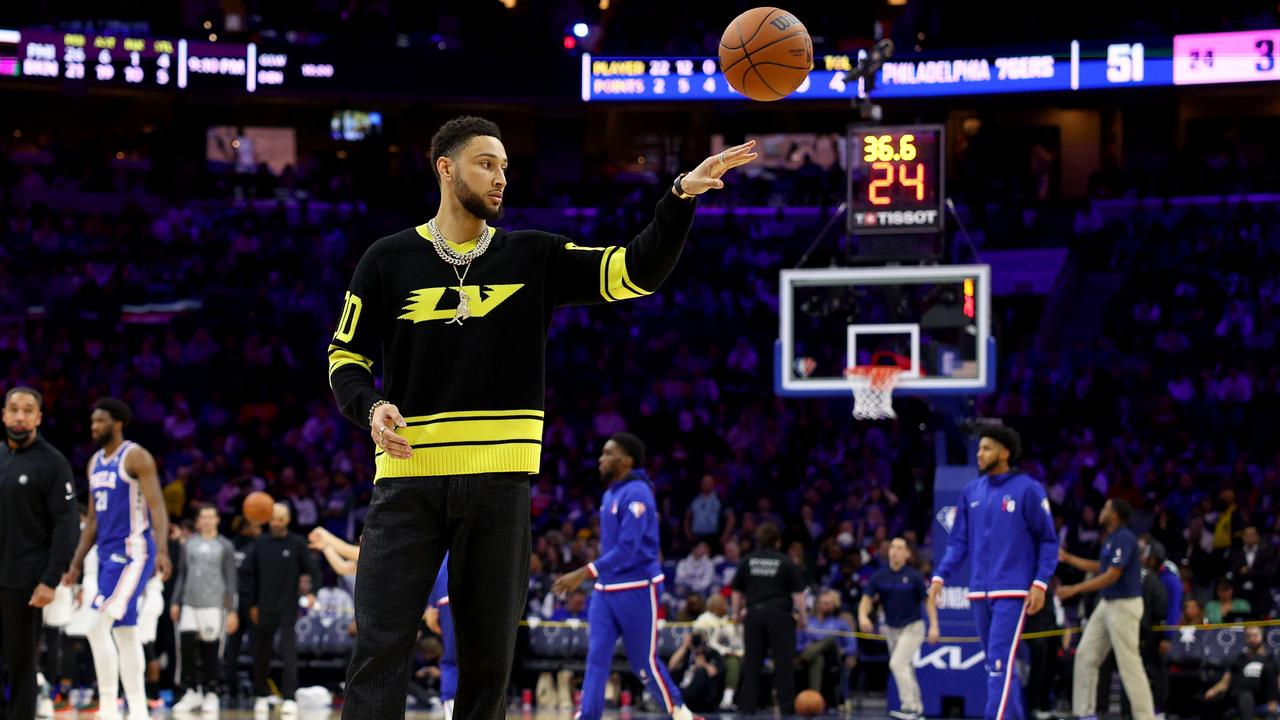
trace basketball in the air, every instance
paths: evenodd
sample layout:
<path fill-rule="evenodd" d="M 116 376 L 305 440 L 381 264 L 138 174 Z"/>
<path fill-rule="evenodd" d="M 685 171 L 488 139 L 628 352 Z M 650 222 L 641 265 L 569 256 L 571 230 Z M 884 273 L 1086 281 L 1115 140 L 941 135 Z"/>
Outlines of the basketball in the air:
<path fill-rule="evenodd" d="M 251 522 L 256 524 L 270 521 L 273 512 L 274 500 L 267 492 L 256 491 L 249 494 L 243 502 L 243 515 Z"/>
<path fill-rule="evenodd" d="M 770 7 L 758 7 L 742 13 L 729 24 L 720 41 L 719 52 L 720 67 L 729 85 L 745 96 L 758 101 L 773 101 L 785 97 L 797 89 L 805 80 L 813 66 L 812 40 L 804 25 L 793 15 L 781 9 Z"/>
<path fill-rule="evenodd" d="M 806 689 L 797 695 L 795 701 L 795 710 L 797 715 L 808 717 L 813 717 L 822 714 L 825 710 L 825 702 L 822 695 L 817 691 L 810 689 Z"/>

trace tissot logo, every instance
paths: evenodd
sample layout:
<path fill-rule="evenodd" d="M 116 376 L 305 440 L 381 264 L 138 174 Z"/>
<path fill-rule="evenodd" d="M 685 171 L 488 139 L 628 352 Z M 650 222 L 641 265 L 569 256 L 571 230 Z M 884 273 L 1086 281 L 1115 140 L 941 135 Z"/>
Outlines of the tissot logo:
<path fill-rule="evenodd" d="M 985 654 L 980 650 L 967 657 L 964 656 L 964 649 L 960 646 L 944 646 L 930 652 L 926 655 L 919 651 L 913 661 L 914 667 L 919 668 L 931 667 L 938 670 L 967 670 L 983 662 Z"/>
<path fill-rule="evenodd" d="M 454 318 L 459 299 L 457 286 L 449 287 L 423 288 L 410 293 L 403 308 L 405 312 L 398 319 L 419 323 L 438 320 L 447 321 Z M 468 295 L 471 318 L 482 318 L 522 288 L 524 284 L 495 284 L 493 285 L 473 285 L 463 286 L 463 290 Z M 450 296 L 448 301 L 443 301 L 446 295 Z"/>

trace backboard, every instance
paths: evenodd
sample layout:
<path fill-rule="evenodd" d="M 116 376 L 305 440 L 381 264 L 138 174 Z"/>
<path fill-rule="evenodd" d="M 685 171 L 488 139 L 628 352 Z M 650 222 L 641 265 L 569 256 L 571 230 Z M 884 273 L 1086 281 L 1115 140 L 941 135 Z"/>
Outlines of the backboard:
<path fill-rule="evenodd" d="M 802 269 L 781 271 L 779 340 L 775 355 L 775 391 L 782 396 L 821 396 L 848 395 L 850 387 L 844 376 L 847 367 L 894 363 L 903 369 L 894 393 L 910 395 L 983 394 L 995 385 L 995 344 L 990 332 L 990 265 L 956 265 L 944 266 Z"/>

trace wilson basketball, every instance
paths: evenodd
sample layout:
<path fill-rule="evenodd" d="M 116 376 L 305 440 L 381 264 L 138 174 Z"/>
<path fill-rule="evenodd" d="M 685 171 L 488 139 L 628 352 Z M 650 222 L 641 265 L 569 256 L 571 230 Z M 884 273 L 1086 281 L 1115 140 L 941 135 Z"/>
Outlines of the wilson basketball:
<path fill-rule="evenodd" d="M 787 96 L 802 84 L 813 67 L 812 41 L 804 25 L 793 15 L 781 9 L 770 7 L 758 7 L 742 13 L 729 24 L 720 41 L 719 52 L 720 67 L 730 86 L 747 97 L 760 101 L 774 101 Z"/>
<path fill-rule="evenodd" d="M 270 521 L 273 512 L 274 500 L 267 492 L 256 491 L 249 494 L 243 502 L 243 513 L 250 522 L 257 523 L 264 523 Z"/>
<path fill-rule="evenodd" d="M 812 717 L 822 714 L 825 710 L 825 702 L 821 694 L 811 689 L 806 689 L 797 695 L 795 701 L 795 710 L 798 716 Z"/>

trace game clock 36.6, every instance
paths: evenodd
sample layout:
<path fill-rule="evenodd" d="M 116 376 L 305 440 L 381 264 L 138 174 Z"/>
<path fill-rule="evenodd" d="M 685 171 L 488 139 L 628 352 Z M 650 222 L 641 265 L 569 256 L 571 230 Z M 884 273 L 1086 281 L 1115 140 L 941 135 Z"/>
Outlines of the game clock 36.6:
<path fill-rule="evenodd" d="M 851 156 L 849 166 L 849 230 L 856 234 L 881 233 L 934 232 L 942 230 L 942 144 L 943 130 L 941 126 L 858 127 L 852 126 L 848 137 Z"/>

